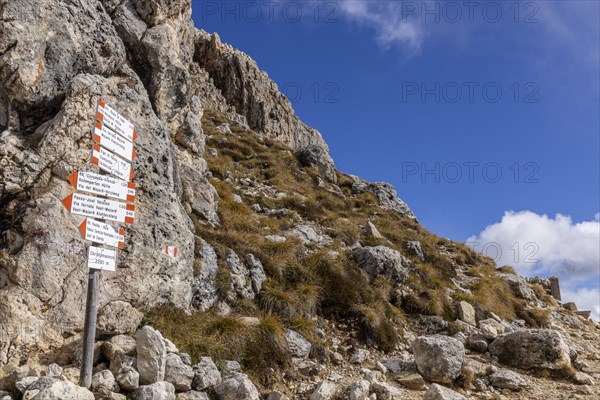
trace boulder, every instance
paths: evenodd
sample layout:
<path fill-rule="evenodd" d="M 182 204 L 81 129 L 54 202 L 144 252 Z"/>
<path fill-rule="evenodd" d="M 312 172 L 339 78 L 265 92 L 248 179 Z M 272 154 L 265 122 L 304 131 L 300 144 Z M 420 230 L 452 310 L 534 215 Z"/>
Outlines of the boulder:
<path fill-rule="evenodd" d="M 315 389 L 310 396 L 310 400 L 329 400 L 333 398 L 336 394 L 337 388 L 336 384 L 330 381 L 325 380 L 318 383 Z"/>
<path fill-rule="evenodd" d="M 145 385 L 141 386 L 133 392 L 132 397 L 133 400 L 175 400 L 175 389 L 173 385 L 168 382 L 160 381 L 149 385 Z"/>
<path fill-rule="evenodd" d="M 160 332 L 149 326 L 144 326 L 137 334 L 137 369 L 139 373 L 140 381 L 142 385 L 152 384 L 164 380 L 167 353 L 164 339 Z M 142 391 L 146 394 L 147 390 Z"/>
<path fill-rule="evenodd" d="M 136 390 L 139 386 L 139 372 L 132 367 L 124 367 L 119 370 L 116 376 L 116 380 L 120 387 L 124 390 L 131 391 Z"/>
<path fill-rule="evenodd" d="M 378 400 L 400 400 L 405 399 L 401 391 L 395 387 L 387 383 L 375 382 L 371 386 L 372 392 L 376 394 Z"/>
<path fill-rule="evenodd" d="M 260 398 L 258 391 L 254 384 L 250 381 L 246 375 L 242 374 L 237 374 L 214 387 L 214 390 L 219 400 L 259 400 Z"/>
<path fill-rule="evenodd" d="M 103 343 L 103 350 L 106 357 L 110 362 L 118 352 L 126 355 L 131 356 L 135 354 L 137 344 L 134 338 L 128 335 L 117 335 L 112 337 L 108 340 Z"/>
<path fill-rule="evenodd" d="M 189 391 L 184 393 L 180 393 L 176 395 L 176 400 L 210 400 L 210 399 L 207 393 L 203 392 L 193 391 Z"/>
<path fill-rule="evenodd" d="M 500 389 L 507 389 L 515 391 L 519 391 L 527 386 L 527 381 L 519 374 L 515 372 L 508 370 L 498 370 L 489 376 L 489 380 L 493 387 Z"/>
<path fill-rule="evenodd" d="M 348 400 L 369 400 L 370 387 L 371 385 L 369 381 L 365 380 L 360 380 L 350 385 L 347 390 L 347 396 Z"/>
<path fill-rule="evenodd" d="M 488 350 L 488 341 L 485 336 L 475 333 L 468 336 L 466 342 L 466 347 L 470 350 L 481 353 L 486 353 Z"/>
<path fill-rule="evenodd" d="M 417 390 L 421 391 L 426 389 L 426 385 L 425 381 L 421 375 L 414 373 L 410 374 L 400 374 L 395 377 L 396 382 L 405 387 L 412 390 Z"/>
<path fill-rule="evenodd" d="M 261 291 L 262 285 L 267 279 L 267 277 L 262 264 L 259 259 L 252 254 L 247 254 L 245 258 L 246 264 L 250 272 L 250 277 L 254 293 L 257 294 Z"/>
<path fill-rule="evenodd" d="M 474 307 L 469 303 L 465 301 L 459 301 L 456 306 L 459 319 L 471 325 L 476 326 L 477 324 L 476 317 L 476 313 Z"/>
<path fill-rule="evenodd" d="M 48 368 L 47 376 L 53 377 L 57 377 L 61 376 L 63 372 L 63 368 L 58 365 L 59 364 L 53 363 L 49 365 Z"/>
<path fill-rule="evenodd" d="M 451 384 L 457 379 L 460 374 L 464 358 L 465 352 L 463 344 L 457 340 L 446 336 L 438 335 L 432 336 L 423 336 L 416 339 L 412 344 L 412 349 L 418 371 L 429 381 L 447 384 Z"/>
<path fill-rule="evenodd" d="M 352 185 L 352 191 L 355 193 L 369 192 L 377 197 L 381 206 L 384 208 L 390 209 L 415 221 L 417 220 L 415 215 L 405 202 L 399 198 L 393 186 L 388 183 L 380 182 L 368 182 L 356 176 L 351 176 L 354 182 Z"/>
<path fill-rule="evenodd" d="M 383 237 L 375 225 L 370 221 L 369 220 L 365 226 L 366 231 L 369 236 L 370 237 L 376 239 L 383 239 Z"/>
<path fill-rule="evenodd" d="M 381 277 L 386 278 L 397 284 L 403 282 L 408 275 L 411 262 L 403 256 L 397 251 L 381 245 L 380 246 L 355 248 L 352 253 L 355 260 L 360 268 L 366 271 L 373 279 Z"/>
<path fill-rule="evenodd" d="M 22 400 L 94 400 L 94 396 L 92 392 L 84 388 L 78 386 L 69 381 L 53 377 L 41 377 L 34 382 L 23 392 Z"/>
<path fill-rule="evenodd" d="M 192 283 L 192 291 L 193 295 L 192 302 L 193 306 L 202 311 L 206 311 L 214 305 L 218 299 L 218 291 L 215 285 L 215 280 L 218 268 L 217 259 L 217 255 L 213 247 L 207 242 L 202 239 L 198 239 L 199 257 L 199 271 L 196 271 L 196 275 Z"/>
<path fill-rule="evenodd" d="M 272 391 L 267 398 L 267 400 L 290 400 L 289 397 L 282 393 L 278 391 Z"/>
<path fill-rule="evenodd" d="M 571 367 L 571 362 L 569 354 L 569 347 L 565 342 L 561 334 L 552 330 L 524 330 L 506 334 L 499 336 L 490 344 L 489 349 L 491 355 L 497 357 L 501 363 L 512 366 L 525 369 L 539 369 L 562 370 Z"/>
<path fill-rule="evenodd" d="M 514 293 L 519 297 L 526 300 L 533 301 L 537 300 L 535 293 L 528 284 L 527 279 L 521 276 L 512 274 L 498 274 L 499 277 L 506 280 L 509 284 Z"/>
<path fill-rule="evenodd" d="M 170 353 L 166 359 L 165 375 L 164 380 L 173 384 L 176 391 L 181 392 L 190 391 L 193 379 L 195 375 L 194 371 L 191 366 L 186 365 L 178 354 Z"/>
<path fill-rule="evenodd" d="M 227 379 L 233 376 L 242 372 L 240 364 L 236 361 L 224 361 L 221 368 L 221 374 L 223 379 Z"/>
<path fill-rule="evenodd" d="M 91 389 L 94 393 L 106 391 L 119 392 L 120 389 L 113 374 L 110 370 L 103 370 L 98 372 L 92 376 Z"/>
<path fill-rule="evenodd" d="M 292 356 L 300 358 L 307 358 L 312 348 L 312 344 L 301 335 L 297 332 L 293 330 L 287 329 L 284 335 Z"/>
<path fill-rule="evenodd" d="M 436 384 L 432 384 L 425 394 L 422 400 L 468 400 L 466 397 L 452 390 L 442 386 Z"/>
<path fill-rule="evenodd" d="M 504 325 L 495 319 L 491 318 L 479 321 L 478 326 L 482 334 L 488 339 L 492 340 L 496 338 L 499 334 L 503 334 L 505 331 Z"/>
<path fill-rule="evenodd" d="M 226 259 L 226 263 L 230 273 L 231 287 L 227 297 L 231 300 L 240 299 L 252 300 L 255 296 L 250 276 L 250 272 L 234 251 L 230 249 Z"/>
<path fill-rule="evenodd" d="M 419 260 L 424 261 L 425 259 L 424 253 L 423 253 L 420 241 L 407 241 L 405 245 L 408 252 L 416 256 Z"/>
<path fill-rule="evenodd" d="M 365 362 L 369 356 L 370 352 L 368 350 L 364 349 L 356 349 L 354 353 L 352 355 L 350 359 L 350 362 L 356 364 L 361 364 Z"/>
<path fill-rule="evenodd" d="M 210 357 L 201 357 L 199 361 L 193 368 L 194 373 L 194 377 L 192 383 L 192 388 L 197 391 L 201 391 L 214 386 L 220 383 L 222 379 L 220 372 Z"/>

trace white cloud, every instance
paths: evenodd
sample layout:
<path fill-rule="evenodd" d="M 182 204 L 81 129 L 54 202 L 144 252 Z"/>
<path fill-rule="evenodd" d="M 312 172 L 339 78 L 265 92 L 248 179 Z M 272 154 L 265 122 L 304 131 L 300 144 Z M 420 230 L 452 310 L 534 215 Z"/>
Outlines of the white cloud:
<path fill-rule="evenodd" d="M 599 302 L 600 284 L 600 213 L 596 214 L 594 220 L 574 223 L 570 217 L 560 214 L 552 218 L 529 211 L 516 212 L 510 211 L 505 213 L 500 222 L 488 226 L 480 233 L 467 239 L 466 243 L 475 249 L 495 259 L 498 265 L 513 265 L 520 274 L 527 276 L 558 276 L 564 293 L 563 301 L 575 301 L 580 309 L 593 309 L 595 318 L 600 318 L 600 306 Z"/>
<path fill-rule="evenodd" d="M 339 2 L 339 10 L 351 20 L 369 28 L 375 31 L 377 42 L 383 47 L 387 48 L 395 45 L 412 53 L 419 53 L 424 39 L 424 31 L 423 27 L 417 20 L 405 17 L 402 12 L 403 2 L 389 1 L 349 0 L 344 0 Z"/>

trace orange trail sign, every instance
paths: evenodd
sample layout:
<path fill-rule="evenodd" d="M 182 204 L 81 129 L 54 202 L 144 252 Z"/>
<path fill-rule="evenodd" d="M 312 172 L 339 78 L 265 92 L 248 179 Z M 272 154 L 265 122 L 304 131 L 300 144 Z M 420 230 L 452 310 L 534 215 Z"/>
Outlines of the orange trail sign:
<path fill-rule="evenodd" d="M 88 255 L 88 260 L 87 264 L 88 268 L 102 270 L 115 271 L 116 263 L 116 251 L 114 250 L 106 249 L 94 246 L 89 246 Z"/>
<path fill-rule="evenodd" d="M 93 142 L 99 143 L 103 147 L 112 152 L 122 157 L 128 161 L 132 161 L 137 155 L 133 147 L 133 143 L 124 138 L 104 125 L 97 121 L 92 133 Z"/>
<path fill-rule="evenodd" d="M 80 224 L 79 229 L 84 239 L 91 241 L 95 243 L 102 244 L 121 249 L 124 248 L 124 229 L 115 227 L 111 225 L 100 222 L 90 218 L 87 218 Z"/>
<path fill-rule="evenodd" d="M 103 219 L 130 224 L 134 224 L 134 217 L 135 209 L 134 205 L 112 200 L 75 193 L 73 193 L 64 198 L 62 202 L 69 212 L 76 214 L 99 219 Z"/>
<path fill-rule="evenodd" d="M 109 151 L 101 147 L 97 144 L 94 143 L 92 155 L 92 163 L 98 166 L 100 169 L 124 180 L 133 180 L 133 172 L 131 164 L 118 157 Z"/>
<path fill-rule="evenodd" d="M 111 107 L 107 105 L 101 100 L 99 100 L 97 110 L 97 119 L 101 122 L 109 127 L 117 133 L 131 142 L 137 140 L 137 133 L 133 124 Z"/>
<path fill-rule="evenodd" d="M 165 248 L 165 254 L 166 254 L 172 257 L 176 257 L 177 255 L 177 247 L 173 246 L 166 245 Z"/>
<path fill-rule="evenodd" d="M 90 193 L 133 202 L 135 199 L 135 183 L 126 181 L 108 176 L 84 171 L 76 171 L 67 177 L 75 189 Z"/>

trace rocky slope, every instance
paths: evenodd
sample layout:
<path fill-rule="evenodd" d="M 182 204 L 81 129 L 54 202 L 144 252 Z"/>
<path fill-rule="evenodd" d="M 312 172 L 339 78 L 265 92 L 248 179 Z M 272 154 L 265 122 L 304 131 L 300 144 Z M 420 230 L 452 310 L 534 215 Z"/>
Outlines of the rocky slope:
<path fill-rule="evenodd" d="M 0 1 L 0 398 L 93 398 L 70 383 L 79 364 L 86 283 L 86 246 L 77 229 L 82 218 L 69 214 L 59 201 L 71 191 L 66 177 L 78 167 L 90 171 L 89 154 L 96 102 L 101 98 L 133 121 L 139 134 L 134 170 L 137 187 L 135 224 L 127 227 L 125 249 L 119 252 L 117 272 L 101 274 L 95 398 L 175 399 L 218 398 L 254 399 L 278 389 L 270 398 L 421 398 L 432 399 L 461 398 L 433 382 L 478 398 L 596 398 L 600 393 L 589 375 L 600 375 L 598 325 L 571 315 L 550 298 L 543 286 L 531 284 L 464 247 L 427 232 L 391 186 L 338 173 L 320 134 L 297 119 L 288 100 L 251 58 L 192 25 L 189 0 L 24 1 Z M 163 254 L 165 245 L 178 246 L 177 258 Z M 152 328 L 139 328 L 149 322 L 175 345 Z"/>

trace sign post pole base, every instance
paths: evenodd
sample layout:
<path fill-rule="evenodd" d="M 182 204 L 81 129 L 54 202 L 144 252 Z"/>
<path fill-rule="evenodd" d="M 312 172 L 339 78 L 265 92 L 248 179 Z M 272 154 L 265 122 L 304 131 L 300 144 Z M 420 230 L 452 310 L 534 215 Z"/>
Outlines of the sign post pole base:
<path fill-rule="evenodd" d="M 99 271 L 91 269 L 89 273 L 87 293 L 86 310 L 84 330 L 82 363 L 81 365 L 79 385 L 89 389 L 91 385 L 93 367 L 94 351 L 96 328 L 99 281 Z"/>

